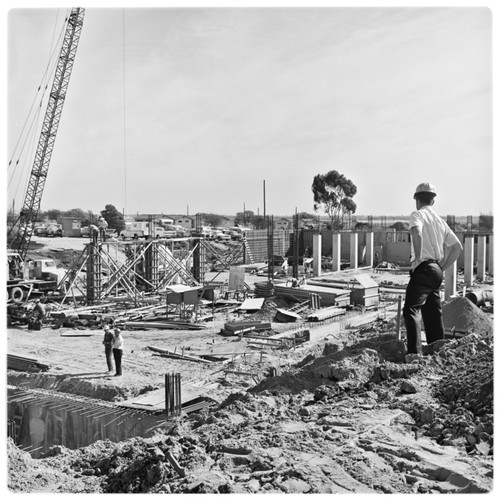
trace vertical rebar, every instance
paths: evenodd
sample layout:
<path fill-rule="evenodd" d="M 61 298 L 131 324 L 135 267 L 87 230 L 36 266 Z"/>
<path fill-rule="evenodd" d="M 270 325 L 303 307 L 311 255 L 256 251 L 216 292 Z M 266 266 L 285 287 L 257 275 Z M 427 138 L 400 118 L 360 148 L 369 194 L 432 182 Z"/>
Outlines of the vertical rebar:
<path fill-rule="evenodd" d="M 180 373 L 171 373 L 165 375 L 165 407 L 166 419 L 167 419 L 173 416 L 179 416 L 181 413 L 182 402 L 181 399 L 181 377 Z"/>

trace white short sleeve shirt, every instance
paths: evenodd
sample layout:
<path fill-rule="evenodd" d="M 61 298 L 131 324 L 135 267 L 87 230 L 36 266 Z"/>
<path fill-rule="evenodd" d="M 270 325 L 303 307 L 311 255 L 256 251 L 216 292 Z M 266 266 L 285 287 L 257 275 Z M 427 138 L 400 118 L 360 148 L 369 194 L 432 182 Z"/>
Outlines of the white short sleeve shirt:
<path fill-rule="evenodd" d="M 413 227 L 420 227 L 422 234 L 422 253 L 421 258 L 424 260 L 442 260 L 444 257 L 444 246 L 450 247 L 455 243 L 460 241 L 457 237 L 446 223 L 434 210 L 431 206 L 425 206 L 411 213 L 409 223 L 410 229 Z M 416 258 L 412 240 L 411 251 L 412 261 Z"/>

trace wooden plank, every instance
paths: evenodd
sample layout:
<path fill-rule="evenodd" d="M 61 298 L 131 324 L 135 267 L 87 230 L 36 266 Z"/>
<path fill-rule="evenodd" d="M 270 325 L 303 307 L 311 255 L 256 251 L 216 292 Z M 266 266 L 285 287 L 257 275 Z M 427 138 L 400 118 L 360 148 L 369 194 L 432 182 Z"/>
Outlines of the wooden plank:
<path fill-rule="evenodd" d="M 207 351 L 199 352 L 192 352 L 192 354 L 199 356 L 226 356 L 236 354 L 242 354 L 246 353 L 247 349 L 247 342 L 243 341 L 233 342 L 214 346 Z"/>
<path fill-rule="evenodd" d="M 210 364 L 213 362 L 197 357 L 179 353 L 165 349 L 152 346 L 148 346 L 149 349 L 153 351 L 168 357 L 198 362 L 203 363 Z"/>
<path fill-rule="evenodd" d="M 238 308 L 238 310 L 247 310 L 245 311 L 254 310 L 260 310 L 263 306 L 265 298 L 247 298 L 249 299 L 245 299 L 243 303 Z"/>

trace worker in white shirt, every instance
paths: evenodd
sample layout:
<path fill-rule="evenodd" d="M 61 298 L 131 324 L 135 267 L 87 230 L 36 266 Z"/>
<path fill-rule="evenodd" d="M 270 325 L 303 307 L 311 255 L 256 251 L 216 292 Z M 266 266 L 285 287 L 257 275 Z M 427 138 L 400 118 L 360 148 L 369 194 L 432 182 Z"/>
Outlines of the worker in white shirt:
<path fill-rule="evenodd" d="M 121 334 L 121 330 L 118 328 L 114 328 L 114 337 L 112 346 L 113 348 L 113 355 L 115 363 L 115 372 L 116 370 L 115 376 L 122 376 L 122 366 L 123 344 L 124 346 L 123 338 Z"/>
<path fill-rule="evenodd" d="M 454 263 L 462 252 L 462 244 L 447 224 L 432 208 L 436 194 L 435 187 L 427 182 L 418 185 L 415 192 L 416 210 L 411 213 L 409 222 L 411 241 L 411 264 L 410 279 L 407 286 L 403 313 L 406 329 L 408 354 L 422 354 L 421 337 L 421 317 L 423 322 L 428 345 L 445 337 L 441 303 L 439 290 L 444 276 L 444 271 Z M 445 254 L 445 246 L 448 250 Z"/>

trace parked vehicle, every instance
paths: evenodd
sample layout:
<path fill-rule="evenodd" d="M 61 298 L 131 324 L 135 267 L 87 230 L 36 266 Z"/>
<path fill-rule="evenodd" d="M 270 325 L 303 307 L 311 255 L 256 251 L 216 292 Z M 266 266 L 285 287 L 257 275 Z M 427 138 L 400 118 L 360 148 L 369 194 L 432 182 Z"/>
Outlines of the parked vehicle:
<path fill-rule="evenodd" d="M 132 239 L 144 238 L 145 236 L 144 230 L 136 228 L 126 228 L 120 232 L 120 238 L 125 239 L 133 238 Z"/>
<path fill-rule="evenodd" d="M 154 237 L 157 238 L 173 238 L 177 237 L 177 233 L 176 230 L 166 229 L 168 228 L 158 226 L 154 228 Z"/>
<path fill-rule="evenodd" d="M 150 233 L 150 224 L 147 222 L 139 222 L 133 221 L 135 222 L 127 222 L 125 229 L 120 232 L 120 236 L 122 239 L 126 239 L 130 238 L 135 239 L 149 237 Z"/>
<path fill-rule="evenodd" d="M 214 231 L 212 227 L 208 226 L 203 226 L 201 229 L 201 236 L 202 236 L 208 239 L 212 239 L 212 236 Z"/>
<path fill-rule="evenodd" d="M 220 230 L 215 230 L 212 234 L 212 239 L 220 241 L 226 241 L 231 240 L 231 236 L 225 233 Z"/>
<path fill-rule="evenodd" d="M 9 252 L 7 254 L 7 266 L 8 270 L 7 291 L 8 299 L 15 303 L 20 303 L 32 296 L 36 296 L 43 295 L 56 290 L 60 281 L 66 273 L 63 269 L 57 269 L 54 259 L 39 259 L 31 260 L 25 263 L 17 252 Z"/>
<path fill-rule="evenodd" d="M 45 235 L 49 237 L 61 237 L 63 236 L 63 232 L 62 225 L 60 224 L 50 224 L 46 226 L 46 233 Z"/>
<path fill-rule="evenodd" d="M 189 236 L 189 233 L 187 229 L 179 225 L 167 224 L 163 226 L 166 230 L 171 231 L 174 233 L 174 237 L 183 238 Z"/>
<path fill-rule="evenodd" d="M 36 236 L 46 236 L 47 232 L 47 229 L 45 225 L 46 224 L 40 223 L 35 224 L 35 225 L 33 234 Z"/>
<path fill-rule="evenodd" d="M 230 234 L 232 239 L 235 240 L 241 240 L 245 236 L 248 231 L 248 228 L 239 226 L 229 227 Z"/>

